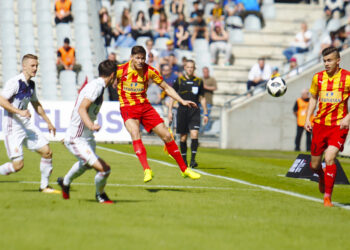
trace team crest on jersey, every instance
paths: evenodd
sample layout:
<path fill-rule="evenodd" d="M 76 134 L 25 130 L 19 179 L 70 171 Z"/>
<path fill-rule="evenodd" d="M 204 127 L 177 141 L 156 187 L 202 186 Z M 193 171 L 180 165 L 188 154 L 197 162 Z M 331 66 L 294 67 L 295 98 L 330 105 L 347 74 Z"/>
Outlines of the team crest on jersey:
<path fill-rule="evenodd" d="M 197 86 L 193 86 L 192 89 L 192 93 L 195 95 L 197 95 L 199 91 L 199 87 Z"/>
<path fill-rule="evenodd" d="M 342 101 L 342 93 L 338 91 L 321 91 L 320 94 L 320 101 L 326 103 L 338 103 Z"/>

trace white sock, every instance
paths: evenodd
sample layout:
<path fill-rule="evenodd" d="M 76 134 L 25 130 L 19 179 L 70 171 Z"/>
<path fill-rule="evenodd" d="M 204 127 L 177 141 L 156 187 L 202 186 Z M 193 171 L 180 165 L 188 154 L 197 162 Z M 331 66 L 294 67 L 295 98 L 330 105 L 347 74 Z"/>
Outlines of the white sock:
<path fill-rule="evenodd" d="M 63 182 L 63 183 L 65 186 L 69 186 L 73 180 L 81 175 L 89 168 L 84 165 L 80 165 L 82 164 L 80 162 L 76 162 L 68 172 L 65 176 Z"/>
<path fill-rule="evenodd" d="M 15 168 L 14 170 L 13 165 L 11 162 L 8 162 L 0 166 L 0 175 L 8 175 L 15 172 Z"/>
<path fill-rule="evenodd" d="M 41 176 L 41 181 L 40 188 L 43 189 L 47 187 L 49 183 L 49 178 L 51 174 L 53 168 L 52 165 L 52 159 L 41 158 L 40 166 Z"/>
<path fill-rule="evenodd" d="M 109 171 L 103 172 L 97 172 L 96 176 L 95 177 L 96 193 L 98 195 L 104 193 L 104 188 L 106 184 L 108 176 L 109 176 L 110 172 L 110 169 Z"/>

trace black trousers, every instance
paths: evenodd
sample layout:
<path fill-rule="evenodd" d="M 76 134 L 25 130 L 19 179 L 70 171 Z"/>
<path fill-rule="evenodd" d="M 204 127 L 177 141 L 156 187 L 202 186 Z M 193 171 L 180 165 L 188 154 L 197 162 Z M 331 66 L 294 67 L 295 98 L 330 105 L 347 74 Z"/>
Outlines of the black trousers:
<path fill-rule="evenodd" d="M 310 151 L 311 147 L 311 133 L 306 131 L 303 127 L 297 125 L 297 132 L 295 140 L 295 149 L 296 151 L 300 151 L 300 143 L 303 132 L 305 130 L 307 138 L 306 139 L 306 150 L 309 151 Z"/>

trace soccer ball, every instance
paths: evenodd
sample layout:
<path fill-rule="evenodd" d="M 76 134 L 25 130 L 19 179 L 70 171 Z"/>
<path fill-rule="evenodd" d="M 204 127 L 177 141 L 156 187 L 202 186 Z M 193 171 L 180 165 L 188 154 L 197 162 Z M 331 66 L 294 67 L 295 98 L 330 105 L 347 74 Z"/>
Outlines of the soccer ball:
<path fill-rule="evenodd" d="M 272 78 L 268 81 L 266 86 L 267 88 L 268 93 L 272 96 L 277 97 L 283 96 L 287 90 L 287 86 L 284 80 L 280 77 L 275 77 L 273 78 Z"/>

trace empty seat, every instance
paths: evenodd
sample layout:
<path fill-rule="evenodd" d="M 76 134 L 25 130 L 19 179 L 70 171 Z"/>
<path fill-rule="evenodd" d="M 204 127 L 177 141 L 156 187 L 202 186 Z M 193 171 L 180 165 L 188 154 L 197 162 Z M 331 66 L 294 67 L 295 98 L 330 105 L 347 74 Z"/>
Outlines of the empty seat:
<path fill-rule="evenodd" d="M 208 17 L 209 16 L 211 15 L 211 12 L 214 7 L 215 7 L 215 3 L 211 2 L 209 2 L 205 5 L 204 14 L 204 15 Z"/>
<path fill-rule="evenodd" d="M 73 13 L 84 12 L 82 13 L 87 13 L 88 11 L 88 6 L 86 0 L 81 0 L 77 1 L 74 1 L 74 4 L 72 4 L 72 9 Z"/>
<path fill-rule="evenodd" d="M 270 20 L 275 19 L 276 15 L 276 9 L 274 5 L 275 4 L 268 4 L 264 3 L 261 8 L 261 12 L 262 12 L 264 18 L 268 20 Z"/>
<path fill-rule="evenodd" d="M 209 44 L 207 40 L 203 38 L 198 38 L 200 39 L 195 39 L 193 46 L 193 49 L 195 52 L 199 52 L 203 51 L 201 52 L 209 51 Z"/>
<path fill-rule="evenodd" d="M 39 12 L 41 13 L 37 15 L 37 21 L 38 25 L 43 24 L 51 24 L 51 23 L 53 19 L 53 17 L 49 11 L 41 11 L 43 12 Z"/>
<path fill-rule="evenodd" d="M 163 37 L 159 37 L 161 38 L 157 38 L 154 45 L 154 48 L 158 50 L 165 50 L 167 49 L 166 42 L 170 39 Z"/>
<path fill-rule="evenodd" d="M 260 31 L 261 29 L 261 24 L 260 20 L 257 16 L 253 15 L 249 15 L 245 18 L 244 23 L 244 28 L 248 31 Z"/>
<path fill-rule="evenodd" d="M 45 0 L 36 0 L 36 5 L 37 13 L 41 13 L 43 11 L 51 11 L 51 1 Z"/>
<path fill-rule="evenodd" d="M 56 71 L 55 71 L 48 74 L 47 72 L 41 75 L 41 98 L 44 100 L 57 100 L 57 80 Z"/>
<path fill-rule="evenodd" d="M 18 16 L 19 23 L 20 25 L 23 24 L 28 24 L 28 23 L 32 24 L 33 22 L 33 15 L 31 10 L 24 10 L 20 12 Z"/>
<path fill-rule="evenodd" d="M 117 57 L 119 62 L 125 62 L 129 60 L 130 58 L 131 52 L 131 48 L 128 48 L 124 47 L 124 48 L 120 47 L 117 52 L 118 53 Z"/>
<path fill-rule="evenodd" d="M 63 100 L 75 100 L 77 96 L 76 81 L 76 73 L 72 71 L 68 70 L 64 70 L 60 72 L 59 81 L 59 82 L 61 86 L 61 95 Z"/>
<path fill-rule="evenodd" d="M 340 28 L 341 24 L 341 23 L 339 19 L 333 19 L 335 18 L 331 19 L 328 23 L 326 29 L 328 29 L 326 30 L 330 32 L 332 31 L 336 31 Z"/>
<path fill-rule="evenodd" d="M 21 1 L 17 3 L 20 3 L 18 4 L 18 8 L 20 11 L 21 13 L 22 11 L 23 10 L 30 10 L 31 12 L 32 8 L 32 2 L 34 1 L 30 0 L 19 0 Z"/>
<path fill-rule="evenodd" d="M 176 49 L 177 60 L 179 64 L 180 63 L 181 63 L 183 58 L 185 57 L 187 59 L 192 59 L 193 55 L 191 51 L 186 50 Z"/>
<path fill-rule="evenodd" d="M 231 25 L 238 28 L 243 28 L 243 23 L 242 19 L 238 16 L 231 16 L 226 19 L 226 23 L 227 25 Z"/>
<path fill-rule="evenodd" d="M 118 24 L 121 21 L 122 13 L 125 8 L 129 9 L 129 3 L 126 1 L 115 1 L 114 4 L 114 9 L 115 19 Z"/>
<path fill-rule="evenodd" d="M 229 36 L 229 40 L 231 44 L 242 44 L 244 41 L 244 37 L 242 29 L 236 28 L 229 28 L 228 31 Z"/>
<path fill-rule="evenodd" d="M 6 23 L 6 22 L 10 23 L 14 23 L 14 14 L 13 10 L 1 10 L 0 13 L 1 16 L 0 17 L 1 23 Z"/>
<path fill-rule="evenodd" d="M 57 47 L 61 47 L 64 43 L 64 40 L 66 37 L 71 38 L 71 34 L 70 25 L 66 23 L 58 23 L 60 24 L 56 25 L 56 29 L 57 43 Z"/>
<path fill-rule="evenodd" d="M 146 41 L 150 39 L 151 38 L 144 36 L 140 36 L 142 37 L 138 37 L 136 41 L 136 43 L 137 45 L 145 47 L 146 45 Z"/>
<path fill-rule="evenodd" d="M 88 17 L 87 12 L 77 12 L 79 13 L 75 13 L 74 18 L 74 23 L 77 24 L 86 24 L 87 26 L 88 22 Z"/>
<path fill-rule="evenodd" d="M 14 7 L 13 0 L 4 0 L 0 1 L 0 10 L 13 10 Z"/>

